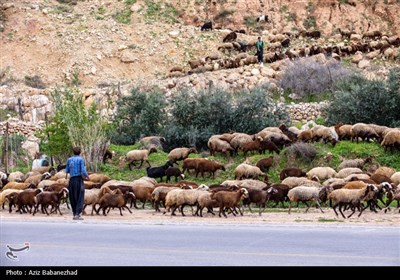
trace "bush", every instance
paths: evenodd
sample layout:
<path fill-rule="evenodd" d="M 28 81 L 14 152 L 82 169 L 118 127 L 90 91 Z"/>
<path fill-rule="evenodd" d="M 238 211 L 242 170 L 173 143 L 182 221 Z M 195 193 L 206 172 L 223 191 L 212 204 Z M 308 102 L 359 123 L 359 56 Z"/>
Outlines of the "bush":
<path fill-rule="evenodd" d="M 336 83 L 345 77 L 349 76 L 351 72 L 343 67 L 341 63 L 336 61 L 332 60 L 325 64 L 320 63 L 311 58 L 301 58 L 301 59 L 294 61 L 292 65 L 288 67 L 279 83 L 280 86 L 286 91 L 294 94 L 300 99 L 308 99 L 312 98 L 320 100 L 323 99 L 324 95 L 331 93 Z"/>
<path fill-rule="evenodd" d="M 308 162 L 310 162 L 314 160 L 317 154 L 317 150 L 316 149 L 313 145 L 306 143 L 299 142 L 292 145 L 288 147 L 285 151 L 286 156 L 290 159 L 295 160 L 299 158 L 301 160 Z"/>
<path fill-rule="evenodd" d="M 288 122 L 288 115 L 283 108 L 278 108 L 276 104 L 268 95 L 268 93 L 259 88 L 253 90 L 249 92 L 243 92 L 233 95 L 223 90 L 217 88 L 210 91 L 203 91 L 195 94 L 187 91 L 180 92 L 175 98 L 172 103 L 171 116 L 165 131 L 165 137 L 167 141 L 167 147 L 171 147 L 192 145 L 196 145 L 199 149 L 206 148 L 208 139 L 211 135 L 234 131 L 253 134 L 268 126 L 272 126 L 284 122 Z"/>
<path fill-rule="evenodd" d="M 143 92 L 137 88 L 131 89 L 131 95 L 124 97 L 117 102 L 117 113 L 114 119 L 113 126 L 114 128 L 111 137 L 112 142 L 118 144 L 132 144 L 138 140 L 143 136 L 148 136 L 160 134 L 164 129 L 166 118 L 166 112 L 165 110 L 166 104 L 164 95 L 158 90 L 154 89 L 149 92 Z"/>
<path fill-rule="evenodd" d="M 386 81 L 378 80 L 368 80 L 360 76 L 353 76 L 347 79 L 337 86 L 338 88 L 330 105 L 326 108 L 327 120 L 327 124 L 334 124 L 340 122 L 351 124 L 359 122 L 372 123 L 389 126 L 395 126 L 399 125 L 400 113 L 400 68 L 391 69 L 389 77 Z"/>
<path fill-rule="evenodd" d="M 41 89 L 45 89 L 46 87 L 46 86 L 39 76 L 37 75 L 33 76 L 25 76 L 25 85 L 26 85 L 33 88 Z"/>

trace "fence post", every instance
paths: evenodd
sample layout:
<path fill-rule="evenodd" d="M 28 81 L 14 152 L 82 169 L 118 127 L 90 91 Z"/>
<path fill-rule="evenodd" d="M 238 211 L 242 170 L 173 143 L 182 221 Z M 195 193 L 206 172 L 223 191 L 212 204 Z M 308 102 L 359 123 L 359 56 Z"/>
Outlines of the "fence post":
<path fill-rule="evenodd" d="M 6 124 L 5 137 L 5 147 L 4 154 L 5 154 L 4 158 L 5 172 L 6 173 L 8 174 L 8 150 L 9 134 L 9 123 L 7 120 Z"/>

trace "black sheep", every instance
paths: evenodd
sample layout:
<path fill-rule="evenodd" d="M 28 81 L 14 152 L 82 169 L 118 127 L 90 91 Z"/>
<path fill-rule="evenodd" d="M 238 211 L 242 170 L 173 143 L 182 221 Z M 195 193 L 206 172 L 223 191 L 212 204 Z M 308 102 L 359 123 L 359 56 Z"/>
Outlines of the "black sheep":
<path fill-rule="evenodd" d="M 147 167 L 146 172 L 147 170 L 147 175 L 148 177 L 156 179 L 156 178 L 160 178 L 160 182 L 162 182 L 162 178 L 167 175 L 165 173 L 168 168 L 173 166 L 173 164 L 171 161 L 167 161 L 163 166 L 155 167 Z"/>
<path fill-rule="evenodd" d="M 205 23 L 204 23 L 201 28 L 201 31 L 212 30 L 212 22 L 210 21 Z"/>

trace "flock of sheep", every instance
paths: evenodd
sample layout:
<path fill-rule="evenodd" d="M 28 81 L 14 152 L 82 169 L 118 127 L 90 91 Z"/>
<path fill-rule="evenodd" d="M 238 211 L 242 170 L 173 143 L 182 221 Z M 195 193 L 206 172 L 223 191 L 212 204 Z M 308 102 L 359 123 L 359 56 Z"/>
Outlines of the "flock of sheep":
<path fill-rule="evenodd" d="M 140 163 L 139 168 L 147 162 L 147 176 L 133 181 L 125 181 L 115 180 L 103 174 L 95 173 L 89 175 L 89 180 L 85 182 L 85 207 L 92 205 L 91 213 L 107 215 L 111 209 L 118 208 L 122 216 L 122 209 L 138 208 L 137 201 L 141 201 L 143 209 L 146 202 L 150 202 L 156 212 L 161 212 L 160 207 L 165 207 L 164 214 L 170 211 L 172 216 L 178 211 L 185 216 L 185 206 L 197 207 L 193 214 L 203 216 L 204 208 L 209 213 L 214 214 L 213 210 L 218 207 L 220 216 L 243 214 L 243 207 L 248 207 L 251 212 L 251 204 L 259 206 L 259 216 L 271 200 L 284 207 L 284 202 L 289 202 L 289 215 L 293 203 L 303 203 L 307 206 L 306 213 L 313 202 L 322 211 L 320 203 L 328 203 L 338 216 L 338 211 L 344 219 L 344 211 L 351 211 L 350 217 L 358 210 L 360 215 L 367 208 L 375 212 L 380 208 L 379 201 L 385 206 L 384 211 L 390 210 L 389 206 L 393 200 L 397 200 L 397 208 L 400 200 L 400 173 L 389 167 L 380 167 L 373 173 L 365 173 L 365 165 L 371 162 L 371 158 L 345 160 L 335 169 L 321 166 L 305 171 L 291 166 L 280 171 L 280 183 L 273 184 L 269 183 L 267 174 L 274 161 L 274 156 L 261 158 L 255 166 L 246 161 L 240 164 L 235 168 L 233 180 L 229 180 L 208 186 L 191 181 L 184 180 L 185 174 L 192 173 L 195 177 L 208 175 L 214 177 L 225 170 L 224 165 L 214 160 L 203 158 L 189 158 L 190 153 L 197 153 L 196 148 L 175 148 L 168 155 L 168 161 L 162 166 L 150 167 L 149 155 L 157 151 L 157 147 L 152 143 L 146 149 L 129 151 L 125 156 L 120 158 L 120 165 L 134 167 L 136 163 Z M 400 148 L 400 129 L 360 123 L 354 125 L 345 125 L 341 124 L 331 127 L 319 125 L 301 130 L 283 125 L 279 127 L 268 127 L 253 135 L 242 133 L 228 133 L 210 136 L 208 146 L 211 154 L 220 153 L 229 156 L 258 152 L 262 155 L 267 149 L 271 154 L 280 152 L 282 148 L 298 141 L 322 141 L 335 145 L 339 140 L 348 139 L 355 141 L 377 141 L 387 148 Z M 10 174 L 0 173 L 2 188 L 0 194 L 0 202 L 3 210 L 7 204 L 10 212 L 15 208 L 17 212 L 35 214 L 40 211 L 45 214 L 60 212 L 60 204 L 65 202 L 68 208 L 68 180 L 64 169 L 55 170 L 51 167 L 39 167 L 27 173 L 15 172 Z M 147 137 L 149 141 L 160 145 L 164 139 L 160 137 Z M 182 170 L 174 166 L 182 160 Z M 174 177 L 174 183 L 169 182 Z"/>

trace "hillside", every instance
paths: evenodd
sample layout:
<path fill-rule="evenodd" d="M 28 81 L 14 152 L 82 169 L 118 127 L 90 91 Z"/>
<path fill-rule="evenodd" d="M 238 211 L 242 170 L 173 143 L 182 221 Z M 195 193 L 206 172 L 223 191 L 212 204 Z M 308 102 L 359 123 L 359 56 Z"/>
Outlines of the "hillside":
<path fill-rule="evenodd" d="M 175 86 L 177 80 L 166 79 L 172 66 L 184 67 L 185 71 L 189 70 L 188 61 L 208 56 L 217 53 L 226 59 L 234 55 L 230 52 L 218 52 L 217 48 L 227 33 L 226 29 L 245 30 L 247 34 L 239 34 L 238 40 L 253 41 L 260 35 L 318 29 L 322 32 L 322 39 L 309 41 L 301 39 L 293 39 L 293 46 L 301 46 L 312 44 L 335 44 L 342 40 L 336 29 L 340 28 L 354 31 L 359 34 L 373 30 L 379 30 L 388 36 L 400 35 L 400 31 L 395 27 L 400 25 L 400 18 L 394 15 L 400 14 L 400 1 L 390 0 L 381 1 L 327 0 L 301 1 L 271 0 L 179 1 L 128 0 L 120 1 L 102 0 L 83 1 L 75 0 L 55 0 L 15 1 L 1 0 L 0 30 L 1 52 L 1 62 L 0 67 L 2 107 L 17 111 L 19 106 L 17 97 L 24 99 L 29 98 L 36 100 L 22 101 L 25 120 L 34 121 L 41 120 L 50 108 L 45 97 L 37 101 L 34 97 L 38 95 L 49 96 L 52 87 L 69 82 L 79 82 L 80 86 L 87 97 L 97 95 L 93 100 L 101 100 L 115 93 L 117 84 L 119 93 L 125 94 L 132 85 L 158 84 L 170 88 Z M 233 73 L 242 73 L 253 69 L 237 69 L 216 71 L 216 81 Z M 43 82 L 45 89 L 41 90 L 26 86 L 26 80 L 36 76 L 36 82 Z M 212 20 L 216 29 L 202 33 L 199 28 L 207 19 Z M 256 17 L 266 13 L 270 19 L 268 23 L 256 21 Z M 378 59 L 378 65 L 386 67 L 388 62 Z M 32 114 L 32 107 L 44 107 Z"/>

